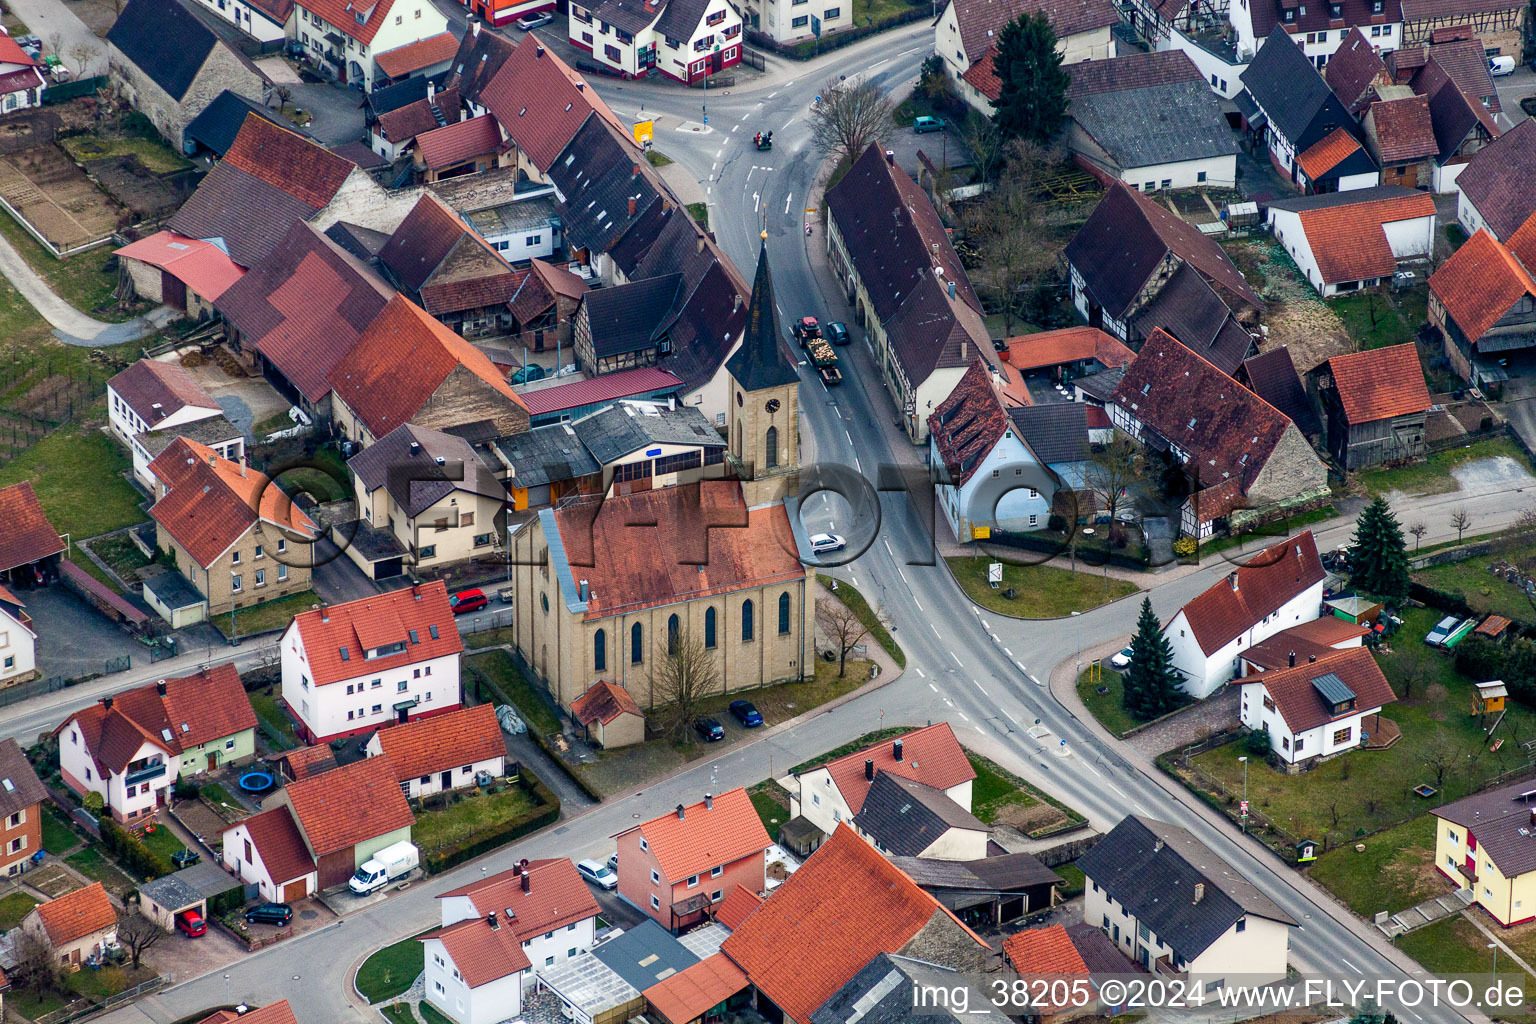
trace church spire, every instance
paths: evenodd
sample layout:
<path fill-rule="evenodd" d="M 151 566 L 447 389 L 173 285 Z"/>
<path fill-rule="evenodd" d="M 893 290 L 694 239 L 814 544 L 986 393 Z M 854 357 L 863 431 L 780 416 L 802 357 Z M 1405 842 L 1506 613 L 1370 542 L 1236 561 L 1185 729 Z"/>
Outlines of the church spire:
<path fill-rule="evenodd" d="M 726 364 L 731 375 L 745 391 L 756 391 L 789 385 L 798 382 L 798 372 L 783 353 L 766 247 L 765 231 L 747 314 L 747 323 L 743 342 Z"/>

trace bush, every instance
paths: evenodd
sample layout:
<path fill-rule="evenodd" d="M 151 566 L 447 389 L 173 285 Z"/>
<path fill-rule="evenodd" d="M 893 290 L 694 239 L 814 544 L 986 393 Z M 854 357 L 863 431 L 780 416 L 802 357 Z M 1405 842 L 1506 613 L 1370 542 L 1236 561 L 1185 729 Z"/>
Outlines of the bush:
<path fill-rule="evenodd" d="M 169 859 L 150 849 L 131 832 L 125 829 L 109 817 L 103 817 L 100 821 L 101 840 L 104 847 L 134 874 L 151 880 L 171 873 L 176 869 Z"/>
<path fill-rule="evenodd" d="M 99 817 L 104 809 L 104 800 L 101 794 L 93 791 L 88 793 L 83 797 L 81 805 L 88 811 L 94 815 Z"/>
<path fill-rule="evenodd" d="M 522 815 L 509 818 L 499 823 L 494 830 L 479 833 L 474 838 L 456 846 L 428 853 L 423 856 L 423 867 L 430 874 L 441 873 L 482 854 L 498 848 L 557 821 L 560 813 L 560 799 L 535 775 L 523 767 L 521 774 L 522 783 L 541 804 Z"/>
<path fill-rule="evenodd" d="M 173 792 L 176 799 L 180 800 L 195 799 L 200 795 L 201 786 L 191 779 L 178 779 L 175 784 Z"/>
<path fill-rule="evenodd" d="M 1196 554 L 1198 546 L 1196 539 L 1192 537 L 1184 536 L 1176 540 L 1173 545 L 1173 551 L 1178 557 L 1187 558 Z"/>
<path fill-rule="evenodd" d="M 1245 749 L 1250 756 L 1263 758 L 1267 756 L 1271 749 L 1271 739 L 1267 728 L 1248 732 L 1245 738 Z"/>
<path fill-rule="evenodd" d="M 208 917 L 217 919 L 233 913 L 241 909 L 244 905 L 244 886 L 237 885 L 231 889 L 212 897 L 208 901 Z"/>

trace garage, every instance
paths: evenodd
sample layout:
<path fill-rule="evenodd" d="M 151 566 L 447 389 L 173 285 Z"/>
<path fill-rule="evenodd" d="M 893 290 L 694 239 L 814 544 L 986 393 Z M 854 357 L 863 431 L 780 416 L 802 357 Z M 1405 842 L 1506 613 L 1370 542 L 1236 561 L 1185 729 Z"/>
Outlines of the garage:
<path fill-rule="evenodd" d="M 282 889 L 282 902 L 292 903 L 305 898 L 309 894 L 307 880 L 303 878 L 286 883 Z"/>
<path fill-rule="evenodd" d="M 202 893 L 182 879 L 178 872 L 148 882 L 140 887 L 140 912 L 168 932 L 174 931 L 176 915 L 192 911 L 200 918 L 206 920 L 207 914 L 206 899 Z"/>

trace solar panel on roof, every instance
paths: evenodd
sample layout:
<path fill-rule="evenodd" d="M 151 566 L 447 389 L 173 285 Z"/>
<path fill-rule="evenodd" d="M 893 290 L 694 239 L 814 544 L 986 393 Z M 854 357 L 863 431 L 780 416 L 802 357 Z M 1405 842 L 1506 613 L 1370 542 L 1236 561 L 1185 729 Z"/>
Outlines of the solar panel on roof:
<path fill-rule="evenodd" d="M 1330 705 L 1337 705 L 1346 703 L 1355 699 L 1357 695 L 1335 674 L 1330 672 L 1311 680 L 1313 686 Z"/>

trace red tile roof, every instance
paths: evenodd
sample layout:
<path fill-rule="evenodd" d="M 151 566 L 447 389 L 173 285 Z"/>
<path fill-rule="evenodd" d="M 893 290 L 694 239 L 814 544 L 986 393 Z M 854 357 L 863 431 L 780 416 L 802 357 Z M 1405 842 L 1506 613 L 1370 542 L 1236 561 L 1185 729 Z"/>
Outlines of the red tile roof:
<path fill-rule="evenodd" d="M 716 909 L 715 921 L 734 931 L 739 928 L 749 915 L 762 905 L 763 901 L 762 897 L 738 883 L 726 895 Z"/>
<path fill-rule="evenodd" d="M 565 410 L 651 393 L 680 389 L 683 383 L 681 379 L 668 371 L 652 367 L 642 367 L 599 376 L 591 379 L 522 392 L 524 401 L 532 416 L 541 416 Z"/>
<path fill-rule="evenodd" d="M 209 242 L 184 237 L 168 230 L 164 230 L 116 250 L 118 256 L 138 260 L 168 271 L 199 295 L 212 302 L 245 273 L 244 269 L 235 264 L 223 250 Z"/>
<path fill-rule="evenodd" d="M 1477 634 L 1493 637 L 1497 637 L 1509 628 L 1513 624 L 1511 619 L 1496 615 L 1489 615 L 1473 632 Z"/>
<path fill-rule="evenodd" d="M 1016 972 L 1026 975 L 1076 975 L 1089 973 L 1087 966 L 1063 926 L 1054 925 L 1048 927 L 1028 929 L 1018 932 L 1004 940 L 1002 948 L 1005 956 Z"/>
<path fill-rule="evenodd" d="M 95 882 L 87 886 L 38 905 L 36 911 L 50 941 L 56 946 L 61 946 L 114 927 L 117 919 L 115 910 L 102 884 Z"/>
<path fill-rule="evenodd" d="M 978 60 L 974 61 L 960 77 L 984 96 L 995 102 L 1001 97 L 1001 80 L 996 72 L 994 61 L 997 47 L 993 46 Z"/>
<path fill-rule="evenodd" d="M 315 871 L 316 867 L 292 814 L 287 806 L 278 806 L 242 820 L 236 824 L 245 826 L 251 837 L 252 844 L 270 878 L 278 887 Z"/>
<path fill-rule="evenodd" d="M 321 686 L 426 660 L 463 652 L 463 644 L 448 601 L 445 582 L 436 581 L 297 614 L 289 628 L 298 632 L 308 661 L 312 683 Z M 366 662 L 364 656 L 369 642 L 375 647 L 405 642 L 405 650 Z M 416 631 L 417 643 L 410 640 L 411 631 Z M 342 659 L 341 649 L 346 648 L 347 660 Z"/>
<path fill-rule="evenodd" d="M 380 729 L 376 737 L 395 774 L 396 779 L 401 782 L 505 756 L 506 748 L 493 704 L 487 703 Z"/>
<path fill-rule="evenodd" d="M 976 778 L 976 773 L 948 722 L 940 722 L 854 752 L 806 771 L 826 768 L 851 811 L 856 815 L 861 810 L 871 783 L 866 779 L 864 761 L 873 759 L 876 774 L 882 771 L 921 783 L 942 791 Z M 896 739 L 903 743 L 902 760 L 896 760 L 894 746 Z"/>
<path fill-rule="evenodd" d="M 747 975 L 723 953 L 718 952 L 642 991 L 653 1012 L 668 1024 L 691 1024 L 717 1005 L 748 987 Z"/>
<path fill-rule="evenodd" d="M 1480 228 L 1435 271 L 1429 280 L 1429 287 L 1455 324 L 1471 342 L 1479 339 L 1518 302 L 1525 298 L 1536 299 L 1536 281 L 1511 251 L 1518 235 L 1511 238 L 1511 247 L 1504 246 L 1484 228 Z"/>
<path fill-rule="evenodd" d="M 120 775 L 146 740 L 172 754 L 257 728 L 257 720 L 237 671 L 227 662 L 191 675 L 163 680 L 167 692 L 161 697 L 158 681 L 115 694 L 110 709 L 101 701 L 78 710 L 62 722 L 56 733 L 71 721 L 77 721 L 89 753 L 101 769 Z"/>
<path fill-rule="evenodd" d="M 1362 202 L 1348 203 L 1300 211 L 1299 219 L 1324 283 L 1364 280 L 1392 276 L 1397 267 L 1397 260 L 1386 237 L 1383 224 L 1409 219 L 1435 216 L 1434 198 L 1426 192 L 1413 192 Z"/>
<path fill-rule="evenodd" d="M 992 374 L 981 357 L 976 357 L 948 396 L 928 418 L 932 438 L 953 486 L 963 486 L 995 447 L 1009 428 L 1010 421 L 994 386 Z"/>
<path fill-rule="evenodd" d="M 334 753 L 327 744 L 317 744 L 281 752 L 273 756 L 272 762 L 286 766 L 291 779 L 300 780 L 337 767 Z"/>
<path fill-rule="evenodd" d="M 289 785 L 283 791 L 312 852 L 318 858 L 414 824 L 414 817 L 387 761 L 381 758 L 369 758 Z"/>
<path fill-rule="evenodd" d="M 1438 154 L 1438 145 L 1432 126 L 1428 97 L 1412 96 L 1386 101 L 1377 101 L 1370 106 L 1368 115 L 1372 120 L 1379 159 L 1386 164 L 1414 162 Z"/>
<path fill-rule="evenodd" d="M 23 481 L 0 490 L 0 522 L 5 524 L 0 533 L 0 573 L 62 552 L 65 546 L 61 537 L 53 528 L 44 514 L 30 481 Z"/>
<path fill-rule="evenodd" d="M 1357 647 L 1320 657 L 1316 661 L 1242 677 L 1232 681 L 1232 686 L 1259 682 L 1274 703 L 1293 736 L 1335 720 L 1378 709 L 1396 700 L 1393 690 L 1378 666 L 1370 648 Z M 1352 708 L 1335 715 L 1312 682 L 1331 673 L 1356 695 Z"/>
<path fill-rule="evenodd" d="M 254 114 L 249 114 L 223 160 L 262 181 L 291 195 L 319 210 L 327 205 L 351 173 L 357 169 L 354 163 L 331 152 L 310 138 L 278 126 Z M 381 6 L 388 7 L 391 0 L 381 0 Z M 325 0 L 338 5 L 343 0 Z"/>
<path fill-rule="evenodd" d="M 1428 411 L 1431 401 L 1415 344 L 1409 343 L 1336 356 L 1328 360 L 1335 388 L 1342 403 L 1347 421 L 1351 424 L 1360 424 Z"/>
<path fill-rule="evenodd" d="M 600 680 L 572 702 L 570 710 L 573 717 L 585 727 L 597 722 L 607 725 L 622 714 L 630 714 L 643 717 L 643 712 L 624 686 L 605 680 Z"/>
<path fill-rule="evenodd" d="M 879 953 L 898 953 L 937 916 L 948 916 L 955 929 L 986 950 L 986 943 L 844 823 L 771 897 L 723 942 L 720 950 L 745 971 L 751 983 L 796 1021 L 808 1021 L 811 1015 Z"/>
<path fill-rule="evenodd" d="M 377 0 L 371 4 L 368 0 L 299 0 L 297 5 L 318 16 L 331 26 L 364 44 L 370 44 L 379 30 L 388 20 L 394 0 Z M 361 24 L 356 20 L 359 14 L 364 19 Z"/>
<path fill-rule="evenodd" d="M 531 966 L 517 933 L 499 919 L 502 912 L 498 911 L 498 926 L 493 929 L 485 918 L 472 918 L 421 935 L 421 941 L 435 939 L 442 942 L 448 955 L 468 986 L 474 988 L 515 974 Z"/>
<path fill-rule="evenodd" d="M 0 33 L 0 64 L 17 64 L 26 67 L 34 67 L 39 63 L 33 58 L 7 33 Z"/>
<path fill-rule="evenodd" d="M 375 54 L 375 63 L 389 78 L 401 78 L 435 64 L 446 63 L 452 59 L 459 47 L 459 40 L 447 31 L 437 35 Z"/>
<path fill-rule="evenodd" d="M 1278 609 L 1295 596 L 1323 580 L 1325 574 L 1319 558 L 1313 533 L 1309 530 L 1263 550 L 1234 571 L 1235 585 L 1231 577 L 1222 579 L 1185 605 L 1182 610 L 1203 653 L 1212 655 L 1245 630 Z"/>
<path fill-rule="evenodd" d="M 319 535 L 318 526 L 261 472 L 219 456 L 209 447 L 180 436 L 150 463 L 150 471 L 168 490 L 150 509 L 151 516 L 204 568 L 210 566 L 259 521 L 273 524 L 283 533 L 305 542 Z"/>
<path fill-rule="evenodd" d="M 1371 633 L 1370 627 L 1356 625 L 1330 615 L 1285 629 L 1242 651 L 1242 658 L 1265 670 L 1291 667 L 1293 655 L 1297 663 L 1305 663 L 1314 658 L 1320 659 L 1330 656 L 1338 650 L 1334 645 Z"/>
<path fill-rule="evenodd" d="M 1536 266 L 1536 213 L 1533 213 L 1509 238 L 1506 244 L 1510 252 L 1527 268 Z"/>
<path fill-rule="evenodd" d="M 753 856 L 759 860 L 771 841 L 745 790 L 738 787 L 713 797 L 713 807 L 707 810 L 704 801 L 685 807 L 682 818 L 673 810 L 617 834 L 615 838 L 638 828 L 657 862 L 665 882 L 677 882 L 717 866 L 728 865 Z"/>
<path fill-rule="evenodd" d="M 1096 328 L 1080 326 L 1014 337 L 1007 340 L 1007 364 L 1022 371 L 1091 359 L 1095 359 L 1107 368 L 1121 367 L 1135 357 L 1134 353 L 1117 339 Z"/>
<path fill-rule="evenodd" d="M 108 387 L 153 429 L 159 420 L 189 407 L 219 412 L 221 408 L 179 363 L 141 359 L 108 380 Z"/>
<path fill-rule="evenodd" d="M 502 396 L 509 407 L 527 412 L 525 404 L 482 351 L 397 293 L 361 334 L 351 351 L 336 364 L 330 376 L 333 390 L 379 439 L 393 429 L 412 420 L 454 370 L 462 366 Z"/>
<path fill-rule="evenodd" d="M 456 115 L 461 105 L 460 93 L 455 87 L 437 92 L 431 100 L 424 98 L 379 115 L 377 123 L 384 139 L 393 144 L 405 143 L 422 134 L 440 127 L 434 108 L 446 117 Z"/>
<path fill-rule="evenodd" d="M 494 155 L 501 146 L 502 138 L 496 117 L 487 114 L 464 121 L 456 122 L 417 135 L 415 143 L 418 157 L 430 171 L 449 168 L 479 156 Z"/>
<path fill-rule="evenodd" d="M 527 864 L 528 890 L 524 890 L 520 868 L 502 872 L 437 895 L 441 898 L 468 896 L 477 916 L 422 937 L 441 939 L 456 964 L 472 988 L 530 966 L 520 947 L 523 941 L 600 914 L 599 905 L 569 859 L 559 858 L 532 861 Z M 495 911 L 498 927 L 493 930 L 485 918 Z"/>
<path fill-rule="evenodd" d="M 585 80 L 531 34 L 525 36 L 490 80 L 481 87 L 480 100 L 536 168 L 547 172 L 590 115 L 594 113 L 611 125 L 617 136 L 634 145 L 630 131 Z"/>
<path fill-rule="evenodd" d="M 258 1008 L 248 1010 L 243 1014 L 237 1014 L 232 1018 L 244 1024 L 298 1024 L 295 1015 L 286 999 L 281 999 Z"/>

